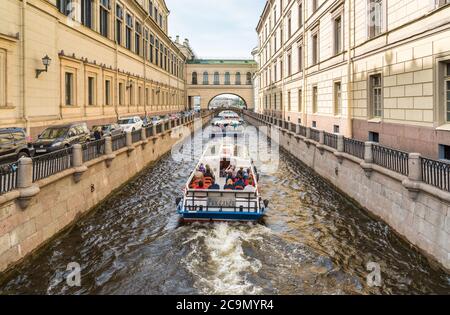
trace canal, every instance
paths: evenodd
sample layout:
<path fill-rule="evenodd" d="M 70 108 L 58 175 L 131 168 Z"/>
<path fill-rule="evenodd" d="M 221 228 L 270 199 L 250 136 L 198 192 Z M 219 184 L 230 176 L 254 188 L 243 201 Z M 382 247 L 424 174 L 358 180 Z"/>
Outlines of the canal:
<path fill-rule="evenodd" d="M 52 241 L 34 257 L 25 261 L 3 280 L 0 286 L 0 294 L 415 294 L 450 293 L 450 277 L 440 270 L 430 265 L 426 258 L 397 236 L 387 225 L 372 218 L 337 192 L 317 175 L 286 153 L 281 150 L 278 172 L 261 176 L 262 195 L 270 201 L 270 211 L 262 224 L 222 223 L 183 224 L 179 222 L 175 209 L 175 198 L 181 195 L 183 186 L 197 161 L 174 161 L 169 154 L 146 170 L 112 197 L 64 233 Z M 366 266 L 370 261 L 380 264 L 382 281 L 381 287 L 368 287 Z M 66 282 L 67 264 L 75 262 L 81 266 L 81 287 L 69 287 Z"/>

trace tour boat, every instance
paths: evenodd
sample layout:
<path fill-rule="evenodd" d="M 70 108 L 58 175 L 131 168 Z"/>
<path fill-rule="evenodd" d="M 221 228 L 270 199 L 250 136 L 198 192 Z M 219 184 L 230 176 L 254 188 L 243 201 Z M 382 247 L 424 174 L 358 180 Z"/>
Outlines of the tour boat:
<path fill-rule="evenodd" d="M 258 182 L 259 176 L 251 158 L 248 153 L 246 146 L 235 143 L 224 138 L 219 141 L 211 141 L 208 145 L 196 167 L 192 173 L 184 189 L 184 196 L 181 198 L 177 198 L 177 211 L 185 221 L 258 221 L 264 216 L 267 210 L 269 202 L 266 200 L 263 201 L 259 191 Z M 244 187 L 236 187 L 242 190 L 227 190 L 225 186 L 227 181 L 227 176 L 226 171 L 230 166 L 234 166 L 236 170 L 244 170 L 246 175 L 253 180 L 253 185 L 248 185 Z M 210 189 L 213 178 L 203 177 L 203 188 L 199 188 L 200 176 L 199 170 L 202 165 L 205 167 L 209 166 L 216 183 L 219 187 L 214 190 Z"/>

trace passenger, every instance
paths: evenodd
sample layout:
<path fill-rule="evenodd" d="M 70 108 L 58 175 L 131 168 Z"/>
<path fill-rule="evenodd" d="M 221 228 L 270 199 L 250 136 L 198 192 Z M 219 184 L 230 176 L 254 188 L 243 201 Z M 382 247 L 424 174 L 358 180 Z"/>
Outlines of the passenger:
<path fill-rule="evenodd" d="M 205 189 L 204 184 L 205 183 L 201 180 L 197 183 L 197 187 L 196 185 L 195 189 L 201 190 Z"/>
<path fill-rule="evenodd" d="M 255 183 L 254 185 L 253 177 L 249 177 L 248 180 L 248 184 L 246 185 L 254 187 Z"/>
<path fill-rule="evenodd" d="M 204 174 L 200 171 L 199 170 L 195 172 L 194 176 L 194 180 L 203 180 L 204 178 Z"/>
<path fill-rule="evenodd" d="M 234 185 L 236 191 L 237 190 L 244 190 L 245 184 L 243 178 L 241 177 L 243 176 L 239 177 L 237 181 L 236 181 Z"/>
<path fill-rule="evenodd" d="M 243 168 L 242 166 L 237 173 L 238 178 L 239 177 L 243 177 L 244 173 Z"/>
<path fill-rule="evenodd" d="M 234 184 L 232 180 L 230 179 L 228 179 L 228 180 L 225 186 L 224 185 L 224 190 L 234 190 Z"/>
<path fill-rule="evenodd" d="M 253 192 L 255 191 L 255 187 L 252 185 L 247 185 L 244 189 L 244 191 L 249 192 Z"/>
<path fill-rule="evenodd" d="M 217 183 L 216 185 L 215 181 L 213 177 L 211 184 L 208 189 L 211 190 L 220 190 L 220 187 Z"/>
<path fill-rule="evenodd" d="M 198 169 L 198 170 L 204 174 L 205 174 L 206 170 L 206 169 L 203 163 L 201 163 Z"/>
<path fill-rule="evenodd" d="M 206 169 L 204 175 L 205 177 L 209 177 L 213 179 L 215 178 L 211 169 L 209 165 L 206 165 Z"/>

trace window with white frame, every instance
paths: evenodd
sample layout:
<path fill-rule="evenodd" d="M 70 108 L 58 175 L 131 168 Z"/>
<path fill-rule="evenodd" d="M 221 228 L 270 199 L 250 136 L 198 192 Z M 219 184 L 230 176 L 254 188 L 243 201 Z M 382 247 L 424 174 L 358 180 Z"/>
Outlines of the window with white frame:
<path fill-rule="evenodd" d="M 290 113 L 291 109 L 291 93 L 289 90 L 287 95 L 288 101 L 287 99 L 288 103 L 288 110 Z"/>
<path fill-rule="evenodd" d="M 6 106 L 6 53 L 4 50 L 0 50 L 0 107 L 2 106 Z"/>
<path fill-rule="evenodd" d="M 298 70 L 299 72 L 303 71 L 303 47 L 301 43 L 299 43 L 298 46 Z"/>
<path fill-rule="evenodd" d="M 121 6 L 117 5 L 116 6 L 116 28 L 115 32 L 116 36 L 116 43 L 119 43 L 117 44 L 122 45 L 122 34 L 123 16 L 123 10 Z"/>
<path fill-rule="evenodd" d="M 382 81 L 381 74 L 374 74 L 376 75 L 371 75 L 369 78 L 370 96 L 370 105 L 371 109 L 370 113 L 372 118 L 377 118 L 382 116 Z"/>
<path fill-rule="evenodd" d="M 111 83 L 112 79 L 111 78 L 107 78 L 105 81 L 105 97 L 104 104 L 107 106 L 111 105 Z"/>
<path fill-rule="evenodd" d="M 109 35 L 109 24 L 110 24 L 109 20 L 111 7 L 110 4 L 110 0 L 100 0 L 99 17 L 99 30 L 100 34 L 106 37 L 110 36 Z"/>
<path fill-rule="evenodd" d="M 132 49 L 132 43 L 131 45 L 132 40 L 133 26 L 133 17 L 129 14 L 127 12 L 126 17 L 126 25 L 125 47 L 130 50 Z"/>
<path fill-rule="evenodd" d="M 319 61 L 319 37 L 318 39 L 319 33 L 317 29 L 312 35 L 311 38 L 311 59 L 312 65 L 316 65 Z"/>
<path fill-rule="evenodd" d="M 449 122 L 450 122 L 450 62 L 446 64 L 446 69 L 445 78 L 444 83 L 445 81 L 445 91 L 446 111 L 446 121 Z"/>
<path fill-rule="evenodd" d="M 318 88 L 317 86 L 313 86 L 312 91 L 312 111 L 313 113 L 317 113 L 318 109 Z"/>
<path fill-rule="evenodd" d="M 381 34 L 383 29 L 383 0 L 368 0 L 368 34 L 369 38 L 372 38 L 377 36 Z"/>
<path fill-rule="evenodd" d="M 65 103 L 63 103 L 67 106 L 73 106 L 75 102 L 74 97 L 75 96 L 74 89 L 74 73 L 72 72 L 65 72 L 65 82 L 64 86 L 65 92 Z"/>
<path fill-rule="evenodd" d="M 334 33 L 334 52 L 336 55 L 342 52 L 343 46 L 342 44 L 343 40 L 342 15 L 341 17 L 340 15 L 335 18 L 333 23 L 334 25 Z"/>
<path fill-rule="evenodd" d="M 81 6 L 80 4 L 81 14 L 81 23 L 85 26 L 91 28 L 93 27 L 93 8 L 94 10 L 93 0 L 81 0 Z"/>
<path fill-rule="evenodd" d="M 444 6 L 448 4 L 450 4 L 450 0 L 435 0 L 435 4 L 437 8 Z"/>
<path fill-rule="evenodd" d="M 303 4 L 301 1 L 298 5 L 298 27 L 300 28 L 303 24 Z"/>
<path fill-rule="evenodd" d="M 298 112 L 303 112 L 303 107 L 302 98 L 303 96 L 302 89 L 299 89 L 298 92 Z"/>
<path fill-rule="evenodd" d="M 88 102 L 87 102 L 89 106 L 94 106 L 96 102 L 96 81 L 95 76 L 88 76 L 87 85 L 88 98 Z"/>

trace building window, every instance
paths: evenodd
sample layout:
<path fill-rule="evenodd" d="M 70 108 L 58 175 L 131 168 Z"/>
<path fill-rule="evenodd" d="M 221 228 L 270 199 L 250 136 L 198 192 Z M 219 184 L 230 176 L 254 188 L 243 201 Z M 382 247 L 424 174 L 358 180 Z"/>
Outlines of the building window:
<path fill-rule="evenodd" d="M 143 105 L 142 100 L 142 88 L 140 85 L 138 88 L 138 104 L 136 105 L 141 106 Z"/>
<path fill-rule="evenodd" d="M 159 66 L 159 41 L 156 37 L 155 42 L 155 65 Z"/>
<path fill-rule="evenodd" d="M 133 18 L 131 15 L 127 14 L 126 15 L 126 34 L 125 43 L 126 41 L 125 47 L 130 50 L 132 49 L 132 43 L 131 45 L 132 39 L 133 20 Z"/>
<path fill-rule="evenodd" d="M 288 31 L 288 38 L 290 38 L 292 34 L 292 22 L 291 15 L 289 15 L 287 23 Z"/>
<path fill-rule="evenodd" d="M 379 143 L 379 133 L 370 131 L 369 134 L 369 141 L 377 143 Z"/>
<path fill-rule="evenodd" d="M 110 36 L 109 35 L 109 24 L 110 4 L 110 0 L 101 0 L 100 3 L 99 20 L 100 34 L 106 37 Z"/>
<path fill-rule="evenodd" d="M 369 30 L 368 32 L 369 38 L 372 38 L 377 36 L 381 34 L 382 30 L 383 20 L 383 0 L 368 0 L 368 26 Z"/>
<path fill-rule="evenodd" d="M 135 53 L 139 55 L 141 55 L 141 49 L 140 45 L 141 43 L 142 29 L 141 24 L 137 21 L 136 20 L 135 27 Z"/>
<path fill-rule="evenodd" d="M 81 23 L 85 26 L 91 28 L 92 28 L 93 24 L 93 18 L 92 20 L 93 14 L 92 16 L 93 10 L 93 5 L 92 0 L 81 0 Z"/>
<path fill-rule="evenodd" d="M 288 103 L 288 110 L 290 113 L 291 109 L 291 92 L 289 91 L 287 95 L 288 101 L 287 99 Z"/>
<path fill-rule="evenodd" d="M 314 86 L 312 90 L 312 111 L 313 113 L 317 113 L 318 111 L 318 87 L 316 86 Z"/>
<path fill-rule="evenodd" d="M 105 105 L 107 106 L 111 105 L 111 80 L 105 80 Z"/>
<path fill-rule="evenodd" d="M 302 93 L 302 89 L 299 89 L 298 92 L 298 112 L 303 112 L 303 108 L 302 95 L 303 97 Z"/>
<path fill-rule="evenodd" d="M 288 76 L 291 76 L 292 74 L 292 58 L 291 54 L 288 54 L 287 58 L 288 66 Z"/>
<path fill-rule="evenodd" d="M 299 3 L 298 8 L 298 21 L 299 29 L 303 24 L 303 3 Z"/>
<path fill-rule="evenodd" d="M 333 131 L 335 134 L 339 134 L 340 132 L 340 126 L 338 125 L 334 125 L 333 127 Z"/>
<path fill-rule="evenodd" d="M 439 159 L 442 160 L 450 161 L 450 146 L 446 145 L 439 144 Z"/>
<path fill-rule="evenodd" d="M 2 106 L 6 106 L 6 53 L 4 50 L 0 50 L 0 107 Z"/>
<path fill-rule="evenodd" d="M 197 85 L 198 84 L 197 73 L 198 72 L 193 72 L 192 75 L 192 83 L 193 85 Z"/>
<path fill-rule="evenodd" d="M 122 83 L 119 83 L 118 94 L 119 94 L 118 96 L 118 100 L 119 106 L 125 105 L 124 104 L 124 83 L 120 82 Z"/>
<path fill-rule="evenodd" d="M 312 8 L 312 12 L 313 12 L 317 11 L 318 7 L 318 0 L 311 0 Z"/>
<path fill-rule="evenodd" d="M 316 33 L 312 35 L 312 64 L 315 65 L 318 63 L 319 44 L 318 37 L 318 33 Z"/>
<path fill-rule="evenodd" d="M 249 72 L 247 72 L 246 77 L 246 83 L 247 85 L 251 85 L 252 83 L 252 74 Z"/>
<path fill-rule="evenodd" d="M 227 72 L 225 74 L 225 85 L 230 85 L 230 74 L 231 73 Z"/>
<path fill-rule="evenodd" d="M 214 85 L 218 85 L 220 84 L 219 73 L 220 72 L 215 72 L 214 75 Z"/>
<path fill-rule="evenodd" d="M 446 102 L 446 121 L 449 122 L 450 122 L 450 63 L 447 63 L 446 68 L 445 87 L 445 92 L 446 98 L 445 96 Z"/>
<path fill-rule="evenodd" d="M 209 83 L 209 77 L 208 72 L 205 71 L 203 74 L 203 85 L 208 85 Z"/>
<path fill-rule="evenodd" d="M 95 105 L 95 78 L 93 77 L 88 77 L 88 105 L 92 106 Z"/>
<path fill-rule="evenodd" d="M 153 17 L 153 1 L 149 0 L 148 3 L 148 13 L 150 17 Z"/>
<path fill-rule="evenodd" d="M 382 89 L 381 74 L 376 74 L 378 75 L 374 75 L 370 76 L 369 80 L 370 80 L 369 84 L 370 88 L 370 100 L 371 112 L 370 112 L 372 117 L 381 117 L 382 115 Z"/>
<path fill-rule="evenodd" d="M 284 65 L 282 60 L 280 60 L 280 79 L 283 79 L 284 77 Z"/>
<path fill-rule="evenodd" d="M 312 128 L 317 128 L 317 122 L 316 121 L 312 121 Z"/>
<path fill-rule="evenodd" d="M 154 63 L 154 51 L 155 39 L 153 35 L 150 35 L 150 46 L 149 57 L 149 61 L 152 63 Z"/>
<path fill-rule="evenodd" d="M 342 113 L 342 97 L 341 82 L 335 82 L 334 85 L 334 113 L 336 116 L 340 116 Z"/>
<path fill-rule="evenodd" d="M 437 6 L 438 8 L 444 6 L 448 4 L 450 4 L 450 0 L 435 0 L 436 4 L 436 8 Z"/>
<path fill-rule="evenodd" d="M 298 67 L 299 72 L 303 71 L 303 47 L 300 45 L 299 44 L 298 51 Z"/>
<path fill-rule="evenodd" d="M 338 54 L 342 52 L 342 17 L 340 16 L 334 20 L 334 50 L 335 54 Z"/>
<path fill-rule="evenodd" d="M 241 85 L 241 76 L 240 72 L 238 72 L 236 73 L 235 84 L 237 85 Z"/>
<path fill-rule="evenodd" d="M 74 77 L 73 73 L 67 72 L 65 74 L 65 104 L 66 106 L 70 106 L 74 105 Z"/>
<path fill-rule="evenodd" d="M 71 14 L 72 4 L 72 0 L 57 0 L 57 2 L 56 4 L 59 11 L 63 14 L 67 16 L 70 14 Z"/>
<path fill-rule="evenodd" d="M 144 35 L 143 39 L 144 43 L 143 48 L 143 55 L 145 60 L 151 61 L 149 57 L 149 32 L 147 28 L 145 28 L 144 31 Z"/>
<path fill-rule="evenodd" d="M 123 8 L 118 5 L 116 5 L 116 42 L 120 45 L 122 45 L 122 33 L 123 15 Z"/>

